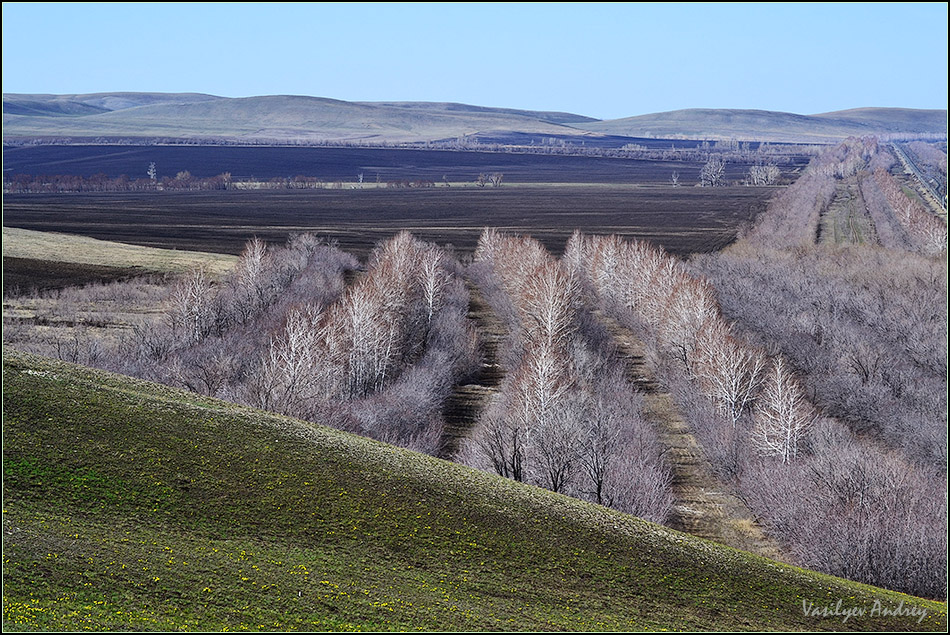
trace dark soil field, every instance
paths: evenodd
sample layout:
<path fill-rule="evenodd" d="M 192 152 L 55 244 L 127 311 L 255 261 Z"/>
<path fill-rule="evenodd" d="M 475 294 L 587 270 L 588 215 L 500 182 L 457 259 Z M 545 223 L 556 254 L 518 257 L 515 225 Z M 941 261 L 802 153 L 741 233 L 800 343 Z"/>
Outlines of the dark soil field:
<path fill-rule="evenodd" d="M 212 177 L 228 171 L 236 180 L 286 178 L 299 175 L 353 183 L 362 172 L 367 183 L 407 180 L 474 182 L 480 173 L 502 172 L 506 183 L 558 183 L 667 184 L 673 171 L 679 172 L 681 185 L 692 185 L 698 180 L 702 163 L 490 152 L 473 152 L 364 148 L 190 146 L 168 146 L 79 145 L 75 146 L 44 146 L 4 147 L 4 177 L 20 174 L 37 175 L 70 175 L 88 177 L 101 173 L 113 178 L 124 174 L 133 179 L 145 178 L 150 163 L 155 162 L 159 177 L 172 176 L 183 170 L 198 178 Z M 727 163 L 726 180 L 739 182 L 748 174 L 749 164 Z"/>
<path fill-rule="evenodd" d="M 376 243 L 405 228 L 424 240 L 454 247 L 460 252 L 471 252 L 485 226 L 533 235 L 558 255 L 575 228 L 588 233 L 612 233 L 650 241 L 677 255 L 719 250 L 735 239 L 737 231 L 763 210 L 774 189 L 745 187 L 705 188 L 660 186 L 646 187 L 597 185 L 563 186 L 541 185 L 501 188 L 443 187 L 419 190 L 396 190 L 371 187 L 361 190 L 308 190 L 109 194 L 51 194 L 5 195 L 4 200 L 4 224 L 10 227 L 78 234 L 138 245 L 237 254 L 252 236 L 282 244 L 291 233 L 308 231 L 337 240 L 343 248 L 363 257 Z"/>
<path fill-rule="evenodd" d="M 58 262 L 28 258 L 3 257 L 3 296 L 60 288 L 73 285 L 81 285 L 96 282 L 106 282 L 126 279 L 141 273 L 138 269 L 63 262 Z"/>

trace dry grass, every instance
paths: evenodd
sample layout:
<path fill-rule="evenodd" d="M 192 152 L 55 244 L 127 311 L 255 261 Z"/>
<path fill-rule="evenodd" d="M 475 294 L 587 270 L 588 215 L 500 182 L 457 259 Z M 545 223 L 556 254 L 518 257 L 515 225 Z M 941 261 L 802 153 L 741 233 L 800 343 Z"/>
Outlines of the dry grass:
<path fill-rule="evenodd" d="M 152 248 L 95 239 L 83 236 L 3 227 L 3 258 L 26 258 L 58 262 L 65 262 L 120 267 L 137 267 L 149 272 L 183 272 L 203 265 L 211 274 L 222 274 L 233 267 L 237 259 L 231 255 Z"/>

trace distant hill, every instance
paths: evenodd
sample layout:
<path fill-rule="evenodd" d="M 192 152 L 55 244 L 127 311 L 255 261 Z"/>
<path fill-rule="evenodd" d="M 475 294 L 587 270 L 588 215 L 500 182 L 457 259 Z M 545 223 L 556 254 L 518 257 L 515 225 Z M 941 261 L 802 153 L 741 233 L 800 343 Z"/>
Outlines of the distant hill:
<path fill-rule="evenodd" d="M 121 92 L 117 93 L 106 93 L 63 95 L 37 94 L 33 95 L 23 94 L 3 94 L 3 115 L 48 116 L 69 115 L 78 116 L 98 114 L 142 106 L 204 102 L 225 99 L 217 96 L 194 93 L 152 93 Z"/>
<path fill-rule="evenodd" d="M 929 110 L 894 108 L 860 108 L 813 115 L 813 118 L 829 121 L 848 122 L 853 125 L 864 125 L 872 129 L 893 130 L 897 132 L 908 131 L 914 131 L 925 132 L 933 130 L 947 130 L 947 110 Z"/>
<path fill-rule="evenodd" d="M 74 98 L 4 95 L 3 136 L 72 136 L 77 137 L 118 136 L 191 138 L 218 138 L 238 140 L 363 141 L 370 143 L 433 141 L 484 132 L 511 131 L 558 135 L 592 135 L 566 126 L 561 121 L 590 121 L 577 115 L 473 107 L 451 104 L 402 103 L 384 104 L 360 103 L 305 96 L 269 96 L 242 98 L 219 98 L 189 95 L 137 100 L 118 94 L 109 99 L 105 96 Z"/>
<path fill-rule="evenodd" d="M 757 110 L 713 109 L 687 109 L 619 119 L 575 124 L 576 127 L 596 133 L 637 137 L 705 139 L 731 139 L 788 142 L 831 142 L 851 136 L 903 133 L 912 134 L 947 134 L 947 110 L 921 110 L 890 108 L 865 108 L 814 115 L 801 115 L 789 113 Z"/>
<path fill-rule="evenodd" d="M 475 113 L 504 114 L 530 118 L 556 124 L 570 124 L 596 122 L 601 120 L 571 113 L 543 111 L 531 111 L 512 109 L 484 107 L 455 103 L 433 102 L 359 102 L 368 105 L 394 107 L 419 111 L 462 113 Z"/>
<path fill-rule="evenodd" d="M 626 138 L 725 139 L 801 142 L 833 142 L 847 137 L 877 134 L 946 134 L 946 110 L 921 110 L 890 108 L 867 108 L 812 115 L 754 110 L 714 109 L 689 109 L 604 121 L 571 113 L 495 108 L 453 103 L 419 102 L 352 102 L 316 97 L 282 95 L 241 98 L 227 98 L 195 93 L 102 93 L 83 95 L 39 95 L 3 94 L 3 135 L 6 140 L 35 137 L 72 138 L 151 138 L 221 140 L 233 142 L 339 142 L 377 144 L 441 141 L 467 136 L 500 140 L 536 135 L 578 142 L 602 140 L 622 145 Z"/>
<path fill-rule="evenodd" d="M 697 631 L 946 630 L 946 605 L 792 567 L 676 532 L 609 509 L 345 433 L 138 380 L 3 349 L 4 630 L 311 631 L 597 631 L 690 630 Z"/>

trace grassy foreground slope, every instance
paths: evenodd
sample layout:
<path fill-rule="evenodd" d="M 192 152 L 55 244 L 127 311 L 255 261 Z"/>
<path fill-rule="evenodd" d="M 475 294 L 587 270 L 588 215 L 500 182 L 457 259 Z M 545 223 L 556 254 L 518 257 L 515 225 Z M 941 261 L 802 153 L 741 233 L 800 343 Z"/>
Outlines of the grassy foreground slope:
<path fill-rule="evenodd" d="M 489 630 L 625 630 L 946 629 L 946 604 L 926 601 L 770 562 L 595 506 L 362 438 L 115 375 L 5 350 L 3 372 L 4 565 L 3 630 L 226 630 Z M 844 621 L 843 612 L 865 611 Z"/>

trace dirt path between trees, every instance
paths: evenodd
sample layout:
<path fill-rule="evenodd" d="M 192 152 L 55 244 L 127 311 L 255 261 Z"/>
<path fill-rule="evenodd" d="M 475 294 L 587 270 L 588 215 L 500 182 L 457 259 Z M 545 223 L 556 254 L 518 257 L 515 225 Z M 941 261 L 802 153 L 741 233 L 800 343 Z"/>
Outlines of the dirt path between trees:
<path fill-rule="evenodd" d="M 644 355 L 644 345 L 631 331 L 597 310 L 594 315 L 603 322 L 613 338 L 626 365 L 628 380 L 644 394 L 645 415 L 659 432 L 660 441 L 666 449 L 673 472 L 674 509 L 667 523 L 672 528 L 773 559 L 783 559 L 780 548 L 763 531 L 746 505 L 718 480 L 691 429 L 679 412 L 670 394 L 660 388 Z M 506 335 L 505 327 L 488 305 L 477 286 L 467 280 L 466 284 L 470 292 L 469 317 L 477 324 L 481 338 L 483 358 L 480 372 L 468 383 L 456 385 L 443 410 L 446 425 L 442 458 L 452 458 L 497 390 L 504 374 L 498 360 L 498 351 Z"/>
<path fill-rule="evenodd" d="M 497 352 L 507 333 L 505 326 L 498 318 L 483 297 L 479 288 L 469 280 L 465 280 L 470 296 L 468 317 L 476 323 L 479 332 L 483 357 L 480 371 L 469 383 L 456 385 L 451 396 L 447 400 L 442 414 L 446 424 L 441 458 L 451 459 L 459 449 L 461 440 L 466 437 L 495 393 L 504 375 L 502 368 L 499 363 Z"/>
<path fill-rule="evenodd" d="M 672 484 L 675 504 L 667 525 L 675 529 L 773 559 L 783 559 L 778 545 L 768 537 L 755 521 L 752 512 L 717 478 L 700 445 L 680 413 L 671 395 L 659 387 L 644 354 L 644 344 L 628 329 L 615 320 L 597 310 L 596 315 L 609 331 L 626 363 L 628 380 L 644 394 L 644 414 L 657 430 L 670 462 L 673 474 Z"/>
<path fill-rule="evenodd" d="M 828 209 L 822 212 L 817 229 L 816 244 L 842 245 L 866 244 L 875 242 L 873 223 L 869 217 L 855 177 L 851 177 L 836 184 L 836 194 Z"/>

